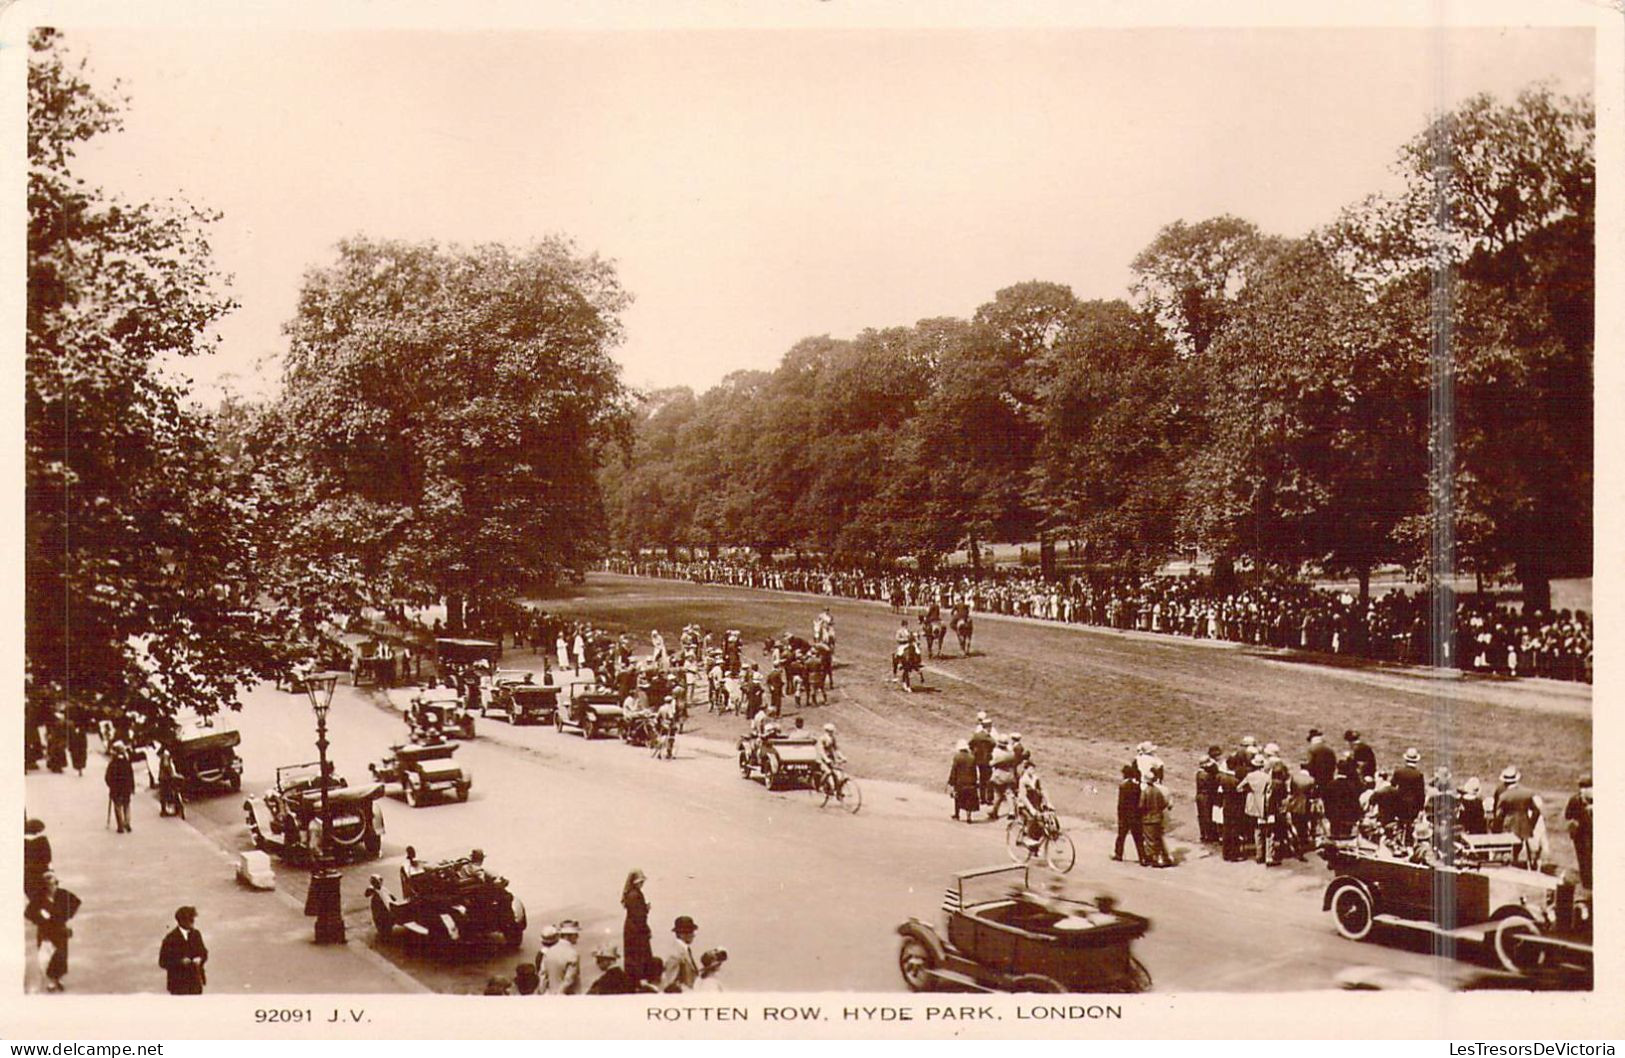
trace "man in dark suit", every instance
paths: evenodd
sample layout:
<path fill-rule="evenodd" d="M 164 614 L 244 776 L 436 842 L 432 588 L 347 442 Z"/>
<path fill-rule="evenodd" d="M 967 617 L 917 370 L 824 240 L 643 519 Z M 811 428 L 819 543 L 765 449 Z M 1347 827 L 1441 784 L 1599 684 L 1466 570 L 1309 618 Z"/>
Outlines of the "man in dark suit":
<path fill-rule="evenodd" d="M 1427 786 L 1426 779 L 1421 770 L 1421 754 L 1413 747 L 1405 751 L 1402 764 L 1393 771 L 1391 781 L 1396 790 L 1396 809 L 1398 821 L 1408 824 L 1414 822 L 1425 806 Z"/>
<path fill-rule="evenodd" d="M 1200 839 L 1205 844 L 1219 843 L 1220 839 L 1220 828 L 1214 817 L 1217 804 L 1219 762 L 1223 750 L 1217 746 L 1211 746 L 1206 757 L 1199 761 L 1195 777 L 1196 796 L 1195 800 Z"/>
<path fill-rule="evenodd" d="M 1308 734 L 1308 743 L 1306 767 L 1315 784 L 1315 796 L 1323 798 L 1326 790 L 1337 773 L 1337 754 L 1325 741 L 1322 731 L 1318 729 L 1311 729 Z"/>
<path fill-rule="evenodd" d="M 1121 861 L 1124 853 L 1125 839 L 1132 837 L 1139 862 L 1143 865 L 1148 864 L 1141 825 L 1141 786 L 1139 773 L 1133 764 L 1125 764 L 1122 768 L 1122 779 L 1118 788 L 1117 811 L 1117 831 L 1114 854 L 1111 859 Z"/>
<path fill-rule="evenodd" d="M 209 955 L 200 932 L 195 927 L 197 912 L 193 906 L 182 906 L 175 913 L 177 926 L 163 937 L 158 963 L 167 973 L 167 992 L 176 995 L 201 995 L 206 979 L 204 967 Z"/>

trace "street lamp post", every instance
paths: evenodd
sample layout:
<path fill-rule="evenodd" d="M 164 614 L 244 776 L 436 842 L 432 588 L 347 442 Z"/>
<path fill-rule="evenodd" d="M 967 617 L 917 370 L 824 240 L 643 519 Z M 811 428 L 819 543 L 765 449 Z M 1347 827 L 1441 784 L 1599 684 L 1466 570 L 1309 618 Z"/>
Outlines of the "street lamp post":
<path fill-rule="evenodd" d="M 323 671 L 303 679 L 303 687 L 310 701 L 317 723 L 316 745 L 319 757 L 320 835 L 312 852 L 315 858 L 305 907 L 306 914 L 316 918 L 314 929 L 316 943 L 344 943 L 346 938 L 341 910 L 340 887 L 340 873 L 328 866 L 327 850 L 331 820 L 329 793 L 330 779 L 326 752 L 328 747 L 326 719 L 340 673 Z"/>

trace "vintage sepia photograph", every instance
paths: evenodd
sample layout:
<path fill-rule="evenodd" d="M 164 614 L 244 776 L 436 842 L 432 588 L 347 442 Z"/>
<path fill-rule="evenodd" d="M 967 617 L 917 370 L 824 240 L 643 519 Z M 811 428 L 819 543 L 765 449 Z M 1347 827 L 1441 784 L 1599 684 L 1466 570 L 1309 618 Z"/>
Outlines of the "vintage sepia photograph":
<path fill-rule="evenodd" d="M 1435 24 L 1424 4 L 1397 24 L 847 24 L 839 2 L 794 4 L 794 25 L 470 24 L 51 16 L 22 4 L 6 16 L 7 62 L 26 66 L 26 175 L 14 179 L 27 289 L 8 288 L 22 352 L 20 915 L 5 1008 L 44 1026 L 79 997 L 235 997 L 251 1004 L 212 1034 L 323 1030 L 338 997 L 573 997 L 531 1007 L 470 998 L 456 1013 L 498 1036 L 613 1009 L 624 1033 L 665 1017 L 801 1036 L 864 1028 L 842 995 L 878 994 L 938 1035 L 994 1009 L 1005 1029 L 1087 1034 L 1152 996 L 1227 997 L 1254 1011 L 1282 992 L 1454 1002 L 1589 1002 L 1617 936 L 1594 936 L 1593 726 L 1599 23 Z M 762 1009 L 750 997 L 787 992 L 816 1003 Z"/>

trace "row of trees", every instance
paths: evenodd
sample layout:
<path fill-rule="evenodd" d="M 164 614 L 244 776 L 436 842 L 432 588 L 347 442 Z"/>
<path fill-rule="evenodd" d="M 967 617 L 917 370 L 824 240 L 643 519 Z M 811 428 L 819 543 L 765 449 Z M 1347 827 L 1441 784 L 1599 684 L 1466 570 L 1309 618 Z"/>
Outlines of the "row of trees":
<path fill-rule="evenodd" d="M 1003 289 L 971 316 L 799 341 L 772 372 L 738 371 L 699 396 L 684 387 L 645 395 L 630 450 L 604 471 L 610 526 L 619 547 L 808 548 L 862 562 L 912 555 L 928 566 L 946 552 L 985 541 L 1075 540 L 1093 563 L 1146 568 L 1185 546 L 1292 572 L 1309 568 L 1361 578 L 1385 563 L 1515 574 L 1532 605 L 1545 605 L 1551 577 L 1589 573 L 1591 558 L 1594 152 L 1592 103 L 1535 86 L 1508 103 L 1481 95 L 1433 121 L 1399 152 L 1400 192 L 1366 198 L 1304 238 L 1276 238 L 1233 216 L 1167 226 L 1134 261 L 1130 300 L 1081 301 L 1064 285 L 1033 281 Z"/>
<path fill-rule="evenodd" d="M 178 202 L 129 204 L 73 175 L 74 151 L 89 139 L 117 131 L 126 100 L 95 90 L 54 31 L 33 33 L 29 80 L 29 207 L 26 397 L 26 667 L 30 721 L 66 705 L 133 710 L 159 725 L 183 708 L 204 714 L 236 705 L 239 684 L 271 675 L 311 649 L 323 626 L 370 607 L 448 601 L 452 627 L 584 563 L 583 548 L 603 536 L 596 477 L 604 449 L 629 439 L 629 403 L 611 353 L 628 298 L 609 265 L 555 238 L 519 250 L 495 245 L 466 248 L 354 238 L 339 245 L 335 262 L 308 271 L 288 334 L 282 393 L 268 402 L 230 401 L 213 413 L 198 406 L 178 368 L 214 350 L 213 325 L 234 307 L 211 257 L 207 234 L 216 217 Z"/>

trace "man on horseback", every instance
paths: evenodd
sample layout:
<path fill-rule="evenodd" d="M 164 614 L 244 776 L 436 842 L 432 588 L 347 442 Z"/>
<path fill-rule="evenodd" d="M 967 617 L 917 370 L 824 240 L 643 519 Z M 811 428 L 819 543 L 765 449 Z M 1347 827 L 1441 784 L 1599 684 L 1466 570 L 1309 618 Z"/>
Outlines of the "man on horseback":
<path fill-rule="evenodd" d="M 954 604 L 951 613 L 951 625 L 958 638 L 962 654 L 968 656 L 972 633 L 972 621 L 968 602 L 962 599 Z"/>
<path fill-rule="evenodd" d="M 894 681 L 900 678 L 905 690 L 911 690 L 911 676 L 922 671 L 921 655 L 915 634 L 909 629 L 906 617 L 901 623 L 896 635 L 897 644 L 892 661 Z"/>
<path fill-rule="evenodd" d="M 933 598 L 921 618 L 922 632 L 928 656 L 939 656 L 941 652 L 941 644 L 945 636 L 945 629 L 942 624 L 941 613 L 938 602 Z"/>

